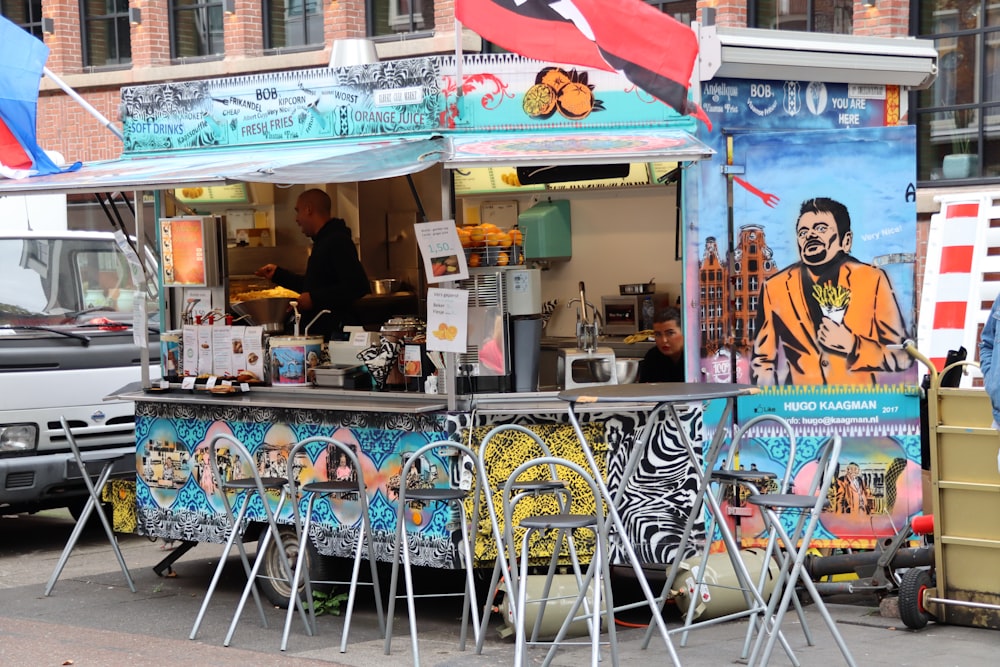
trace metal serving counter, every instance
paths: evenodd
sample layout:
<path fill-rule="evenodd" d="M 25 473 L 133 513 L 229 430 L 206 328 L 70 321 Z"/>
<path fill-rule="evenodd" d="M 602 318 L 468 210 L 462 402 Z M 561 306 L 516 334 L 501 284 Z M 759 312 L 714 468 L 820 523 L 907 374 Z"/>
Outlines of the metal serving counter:
<path fill-rule="evenodd" d="M 131 385 L 115 394 L 115 398 L 140 402 L 163 403 L 189 403 L 208 406 L 253 407 L 288 409 L 379 412 L 417 414 L 444 411 L 448 404 L 444 396 L 401 392 L 372 392 L 312 387 L 293 388 L 253 387 L 249 392 L 226 395 L 217 395 L 208 391 L 174 388 L 164 391 L 144 391 L 137 385 Z"/>
<path fill-rule="evenodd" d="M 494 415 L 498 414 L 519 415 L 564 413 L 568 410 L 566 400 L 560 399 L 560 391 L 539 391 L 532 392 L 476 394 L 465 398 L 459 407 L 467 412 L 474 412 L 481 415 Z M 620 403 L 615 406 L 616 410 L 626 412 L 648 411 L 655 404 L 637 401 L 632 403 Z M 588 406 L 580 406 L 577 412 L 589 412 Z M 601 405 L 600 410 L 605 411 L 605 406 Z"/>

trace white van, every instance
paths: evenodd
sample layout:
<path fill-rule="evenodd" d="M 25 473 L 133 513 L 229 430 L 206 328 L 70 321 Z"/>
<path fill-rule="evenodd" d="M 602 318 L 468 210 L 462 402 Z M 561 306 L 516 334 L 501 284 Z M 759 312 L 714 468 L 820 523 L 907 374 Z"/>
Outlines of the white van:
<path fill-rule="evenodd" d="M 82 451 L 97 450 L 118 455 L 116 474 L 135 473 L 134 403 L 104 400 L 106 396 L 141 378 L 142 363 L 140 349 L 133 339 L 133 317 L 137 299 L 149 300 L 146 312 L 159 313 L 154 299 L 141 280 L 136 280 L 114 234 L 101 232 L 47 231 L 0 231 L 0 513 L 32 512 L 53 507 L 68 507 L 77 515 L 88 497 L 86 487 L 74 461 L 59 421 L 65 416 Z M 156 322 L 144 322 L 150 331 L 151 375 L 159 376 L 159 348 Z"/>

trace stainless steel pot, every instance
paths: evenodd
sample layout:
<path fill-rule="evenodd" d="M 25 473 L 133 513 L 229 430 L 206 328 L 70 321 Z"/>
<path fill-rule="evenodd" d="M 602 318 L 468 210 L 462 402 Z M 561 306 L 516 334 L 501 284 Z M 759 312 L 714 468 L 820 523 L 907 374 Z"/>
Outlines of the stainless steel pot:
<path fill-rule="evenodd" d="M 394 279 L 376 279 L 371 281 L 372 292 L 376 295 L 385 295 L 393 293 L 398 289 L 399 280 Z"/>

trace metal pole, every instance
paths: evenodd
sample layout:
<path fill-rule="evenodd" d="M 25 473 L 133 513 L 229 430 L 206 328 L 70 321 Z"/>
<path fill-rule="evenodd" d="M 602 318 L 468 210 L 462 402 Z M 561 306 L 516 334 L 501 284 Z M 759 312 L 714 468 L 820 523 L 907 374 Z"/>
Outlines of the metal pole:
<path fill-rule="evenodd" d="M 98 120 L 102 122 L 106 128 L 110 130 L 119 140 L 123 140 L 123 136 L 122 132 L 72 88 L 64 82 L 50 70 L 44 66 L 43 73 L 59 87 L 70 97 L 79 104 L 89 113 Z"/>

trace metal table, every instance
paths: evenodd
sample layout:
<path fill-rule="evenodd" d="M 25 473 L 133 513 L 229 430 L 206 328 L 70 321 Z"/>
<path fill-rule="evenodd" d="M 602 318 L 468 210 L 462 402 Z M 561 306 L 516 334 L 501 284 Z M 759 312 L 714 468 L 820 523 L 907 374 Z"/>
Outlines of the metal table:
<path fill-rule="evenodd" d="M 600 490 L 607 500 L 609 519 L 607 531 L 612 525 L 620 535 L 627 536 L 618 508 L 628 480 L 635 470 L 648 444 L 655 418 L 664 413 L 678 428 L 682 424 L 677 411 L 677 405 L 717 400 L 727 401 L 719 424 L 728 423 L 736 397 L 756 393 L 758 389 L 749 385 L 726 383 L 646 383 L 642 384 L 610 385 L 575 389 L 560 392 L 557 397 L 568 403 L 569 418 L 582 444 L 586 442 L 576 414 L 577 406 L 598 404 L 609 406 L 642 403 L 651 404 L 646 426 L 630 452 L 618 487 L 612 495 L 601 476 L 597 462 L 587 446 L 582 447 Z M 725 440 L 727 428 L 717 427 L 703 459 L 710 463 L 706 467 L 682 427 L 677 429 L 680 441 L 697 473 L 699 489 L 681 537 L 678 553 L 682 555 L 701 508 L 701 504 L 706 496 L 715 513 L 719 510 L 709 489 L 709 474 Z M 673 663 L 680 666 L 680 661 L 661 615 L 663 598 L 653 593 L 630 540 L 623 538 L 621 546 L 631 564 L 657 627 L 664 640 Z M 668 591 L 677 575 L 682 559 L 678 557 L 671 564 L 663 591 Z M 731 548 L 731 534 L 726 547 Z M 727 533 L 723 525 L 723 537 Z"/>

